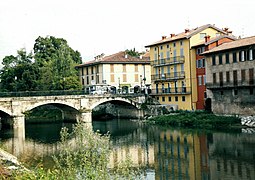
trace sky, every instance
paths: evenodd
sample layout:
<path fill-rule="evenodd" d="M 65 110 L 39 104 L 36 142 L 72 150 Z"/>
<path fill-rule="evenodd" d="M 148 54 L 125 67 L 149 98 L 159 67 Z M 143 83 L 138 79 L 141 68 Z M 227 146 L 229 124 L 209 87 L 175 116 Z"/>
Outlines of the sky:
<path fill-rule="evenodd" d="M 145 51 L 145 46 L 161 39 L 163 35 L 168 36 L 172 33 L 176 34 L 182 32 L 187 28 L 192 29 L 207 24 L 215 24 L 216 27 L 223 28 L 227 27 L 233 31 L 233 35 L 237 36 L 246 37 L 255 35 L 254 11 L 255 1 L 251 0 L 216 0 L 212 1 L 198 0 L 189 1 L 183 0 L 125 0 L 41 0 L 0 0 L 0 62 L 6 55 L 17 55 L 17 50 L 24 48 L 29 52 L 32 51 L 35 40 L 39 37 L 53 36 L 57 38 L 65 38 L 71 48 L 80 52 L 84 62 L 93 59 L 95 56 L 103 53 L 109 55 L 123 50 L 136 48 L 137 51 Z"/>

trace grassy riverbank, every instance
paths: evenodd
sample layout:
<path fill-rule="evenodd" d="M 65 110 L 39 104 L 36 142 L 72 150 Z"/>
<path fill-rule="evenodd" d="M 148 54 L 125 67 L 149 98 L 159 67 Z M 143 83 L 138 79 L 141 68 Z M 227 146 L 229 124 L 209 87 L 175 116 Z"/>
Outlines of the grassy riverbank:
<path fill-rule="evenodd" d="M 177 127 L 197 128 L 212 129 L 216 129 L 229 128 L 241 126 L 241 119 L 237 117 L 231 116 L 220 116 L 210 113 L 202 111 L 196 111 L 192 112 L 186 111 L 179 111 L 165 115 L 157 116 L 149 119 L 148 122 L 150 123 L 162 125 L 167 125 Z"/>

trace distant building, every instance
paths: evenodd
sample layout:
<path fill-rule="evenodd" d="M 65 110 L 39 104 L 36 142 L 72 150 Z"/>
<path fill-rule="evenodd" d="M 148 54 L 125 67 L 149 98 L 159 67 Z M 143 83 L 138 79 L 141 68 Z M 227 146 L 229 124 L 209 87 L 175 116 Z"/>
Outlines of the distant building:
<path fill-rule="evenodd" d="M 206 89 L 206 73 L 205 69 L 206 65 L 205 57 L 202 53 L 205 51 L 209 50 L 222 44 L 228 42 L 230 42 L 236 39 L 235 37 L 231 35 L 233 33 L 227 29 L 229 28 L 225 28 L 224 31 L 229 34 L 227 35 L 222 35 L 212 38 L 211 39 L 209 35 L 205 36 L 205 40 L 195 45 L 191 48 L 194 48 L 196 53 L 196 73 L 197 85 L 196 83 L 197 89 L 197 99 L 196 106 L 197 110 L 204 110 L 205 108 L 205 99 L 207 98 Z"/>
<path fill-rule="evenodd" d="M 124 51 L 118 53 L 107 56 L 102 55 L 96 56 L 94 60 L 85 63 L 77 66 L 79 72 L 80 80 L 86 92 L 90 93 L 96 89 L 93 89 L 96 85 L 101 86 L 105 85 L 109 88 L 109 92 L 114 93 L 127 93 L 140 92 L 140 91 L 150 87 L 151 81 L 150 75 L 151 73 L 150 64 L 150 60 L 148 54 L 148 52 L 143 55 L 139 57 L 135 57 L 131 56 Z"/>
<path fill-rule="evenodd" d="M 255 36 L 241 39 L 231 42 L 225 43 L 206 52 L 204 54 L 206 57 L 207 67 L 206 65 L 207 82 L 206 84 L 207 88 L 207 92 L 209 100 L 211 100 L 212 110 L 214 113 L 225 114 L 236 114 L 255 115 L 255 91 L 254 93 L 255 85 L 254 71 L 255 65 Z"/>
<path fill-rule="evenodd" d="M 208 24 L 203 26 L 192 29 L 185 29 L 185 31 L 179 34 L 172 34 L 168 37 L 162 35 L 162 39 L 156 42 L 146 46 L 150 48 L 150 55 L 152 70 L 151 68 L 152 77 L 151 75 L 152 83 L 152 95 L 162 104 L 171 105 L 173 109 L 196 110 L 197 108 L 197 94 L 196 61 L 196 53 L 194 48 L 191 48 L 194 46 L 205 40 L 203 39 L 208 35 L 213 38 L 223 35 L 227 35 L 227 32 L 223 31 L 224 30 L 218 28 L 213 25 Z"/>

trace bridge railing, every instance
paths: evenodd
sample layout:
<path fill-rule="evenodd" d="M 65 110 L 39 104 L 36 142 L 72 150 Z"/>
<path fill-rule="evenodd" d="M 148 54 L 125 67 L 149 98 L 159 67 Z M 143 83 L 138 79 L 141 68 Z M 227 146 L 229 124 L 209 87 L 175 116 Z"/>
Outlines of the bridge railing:
<path fill-rule="evenodd" d="M 85 92 L 81 90 L 77 91 L 78 90 L 73 91 L 65 90 L 59 90 L 57 91 L 27 91 L 11 92 L 0 92 L 0 97 L 22 97 L 39 96 L 50 96 L 67 95 L 84 95 L 88 93 L 85 93 Z"/>
<path fill-rule="evenodd" d="M 136 93 L 118 94 L 110 94 L 110 93 L 102 95 L 93 95 L 89 94 L 84 91 L 80 90 L 79 91 L 75 90 L 76 91 L 64 90 L 57 90 L 53 91 L 28 91 L 10 92 L 0 92 L 0 97 L 24 97 L 41 96 L 53 96 L 70 95 L 83 95 L 100 96 L 110 96 L 108 95 L 115 97 L 131 97 L 145 95 L 142 93 Z"/>

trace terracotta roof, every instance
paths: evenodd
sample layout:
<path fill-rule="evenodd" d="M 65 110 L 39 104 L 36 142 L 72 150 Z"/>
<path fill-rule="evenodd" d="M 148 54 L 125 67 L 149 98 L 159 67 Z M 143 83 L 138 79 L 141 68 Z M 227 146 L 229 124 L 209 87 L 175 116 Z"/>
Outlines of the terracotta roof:
<path fill-rule="evenodd" d="M 237 48 L 251 45 L 255 45 L 255 36 L 251 36 L 253 37 L 242 38 L 244 39 L 238 39 L 238 40 L 226 43 L 223 44 L 210 50 L 203 53 L 203 54 L 207 54 L 215 52 L 223 51 L 226 50 L 233 49 Z"/>
<path fill-rule="evenodd" d="M 135 57 L 128 55 L 126 55 L 125 51 L 122 51 L 111 55 L 92 60 L 76 66 L 77 67 L 89 66 L 97 64 L 133 64 L 131 63 L 138 64 L 150 64 L 150 59 L 147 53 L 140 58 L 141 57 Z"/>
<path fill-rule="evenodd" d="M 208 45 L 217 41 L 224 38 L 228 38 L 232 40 L 236 40 L 236 37 L 234 36 L 225 35 L 221 35 L 219 36 L 214 38 L 210 38 L 210 41 L 206 42 L 205 41 L 201 41 L 201 42 L 191 47 L 195 47 L 203 45 Z"/>
<path fill-rule="evenodd" d="M 208 28 L 212 28 L 218 31 L 224 33 L 222 34 L 226 34 L 226 32 L 218 28 L 213 25 L 209 24 L 207 24 L 202 26 L 186 31 L 188 32 L 183 32 L 175 35 L 171 37 L 170 35 L 170 37 L 166 37 L 165 39 L 155 42 L 144 47 L 149 47 L 154 45 L 161 44 L 168 42 L 175 41 L 175 40 L 186 39 L 184 38 L 188 39 L 194 35 Z"/>

